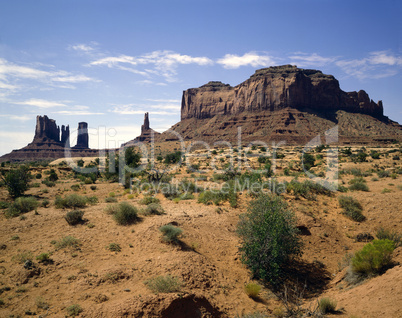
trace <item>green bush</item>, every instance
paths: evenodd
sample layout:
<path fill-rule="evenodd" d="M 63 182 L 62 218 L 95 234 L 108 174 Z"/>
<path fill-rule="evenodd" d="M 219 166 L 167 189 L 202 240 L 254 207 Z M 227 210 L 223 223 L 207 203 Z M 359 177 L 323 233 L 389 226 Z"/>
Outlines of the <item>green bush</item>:
<path fill-rule="evenodd" d="M 7 172 L 4 177 L 0 174 L 7 189 L 9 194 L 12 198 L 16 198 L 21 196 L 27 191 L 29 187 L 28 185 L 31 178 L 28 167 L 26 166 L 22 166 L 17 169 L 14 169 Z"/>
<path fill-rule="evenodd" d="M 360 177 L 358 177 L 349 181 L 349 184 L 352 186 L 349 186 L 349 189 L 353 191 L 369 191 L 369 189 L 364 178 Z"/>
<path fill-rule="evenodd" d="M 55 200 L 55 204 L 56 208 L 81 208 L 85 207 L 87 203 L 87 199 L 86 197 L 75 194 L 69 194 L 71 195 L 66 195 L 63 199 L 59 196 L 57 196 Z"/>
<path fill-rule="evenodd" d="M 121 202 L 117 211 L 113 215 L 114 220 L 119 224 L 122 225 L 128 225 L 134 223 L 139 220 L 138 216 L 138 212 L 137 208 L 126 202 Z"/>
<path fill-rule="evenodd" d="M 75 317 L 79 315 L 83 310 L 80 305 L 76 304 L 74 304 L 72 305 L 67 307 L 66 310 L 68 316 L 71 317 Z"/>
<path fill-rule="evenodd" d="M 301 248 L 302 242 L 299 236 L 294 213 L 289 210 L 285 201 L 276 195 L 261 194 L 258 198 L 250 202 L 248 212 L 240 215 L 240 220 L 237 227 L 237 232 L 241 239 L 240 251 L 242 255 L 242 260 L 251 271 L 254 277 L 275 284 L 279 282 L 284 277 L 285 267 L 293 258 L 302 254 Z"/>
<path fill-rule="evenodd" d="M 381 171 L 377 171 L 377 174 L 379 178 L 385 178 L 390 176 L 390 172 L 386 170 L 379 170 Z"/>
<path fill-rule="evenodd" d="M 149 215 L 160 215 L 164 213 L 164 210 L 160 204 L 155 203 L 151 203 L 145 208 L 144 213 L 144 214 Z"/>
<path fill-rule="evenodd" d="M 46 179 L 42 181 L 42 184 L 46 185 L 48 187 L 54 187 L 56 185 L 55 182 L 54 182 Z"/>
<path fill-rule="evenodd" d="M 309 170 L 313 167 L 314 167 L 315 159 L 313 155 L 309 153 L 303 153 L 301 158 L 302 166 L 304 169 Z"/>
<path fill-rule="evenodd" d="M 117 198 L 113 197 L 107 197 L 106 199 L 105 197 L 105 202 L 108 203 L 115 203 L 117 202 Z"/>
<path fill-rule="evenodd" d="M 0 209 L 5 209 L 10 207 L 8 206 L 12 205 L 8 202 L 6 201 L 0 201 Z"/>
<path fill-rule="evenodd" d="M 119 205 L 117 204 L 109 204 L 105 207 L 104 211 L 108 214 L 112 215 L 116 213 L 119 209 Z"/>
<path fill-rule="evenodd" d="M 386 239 L 382 240 L 375 240 L 370 243 L 365 245 L 362 250 L 356 252 L 354 256 L 351 260 L 351 269 L 352 273 L 357 274 L 363 277 L 366 277 L 380 274 L 381 273 L 392 265 L 392 253 L 395 248 L 395 244 L 393 241 Z"/>
<path fill-rule="evenodd" d="M 106 248 L 111 251 L 118 252 L 122 251 L 121 250 L 121 248 L 119 244 L 115 243 L 110 243 Z"/>
<path fill-rule="evenodd" d="M 385 229 L 382 227 L 380 227 L 377 231 L 376 235 L 379 240 L 383 240 L 385 239 L 393 241 L 395 243 L 395 247 L 398 247 L 402 245 L 402 235 L 395 231 L 389 230 L 390 229 Z"/>
<path fill-rule="evenodd" d="M 182 229 L 171 224 L 167 224 L 159 228 L 159 231 L 162 232 L 163 236 L 162 237 L 163 241 L 167 242 L 168 243 L 177 244 L 180 242 L 179 237 L 183 232 L 183 230 Z"/>
<path fill-rule="evenodd" d="M 69 247 L 77 247 L 80 245 L 80 241 L 72 236 L 65 236 L 59 241 L 55 242 L 55 247 L 58 249 Z"/>
<path fill-rule="evenodd" d="M 81 187 L 80 186 L 79 184 L 73 184 L 75 185 L 71 185 L 71 189 L 74 191 L 79 191 Z"/>
<path fill-rule="evenodd" d="M 178 278 L 170 276 L 171 275 L 168 275 L 164 276 L 160 276 L 150 279 L 146 281 L 145 282 L 149 289 L 155 293 L 168 293 L 179 292 L 181 288 L 181 283 Z"/>
<path fill-rule="evenodd" d="M 321 298 L 318 302 L 318 306 L 321 313 L 322 314 L 324 315 L 328 313 L 334 313 L 337 305 L 337 302 L 334 300 L 329 299 L 331 298 L 323 297 L 325 298 Z"/>
<path fill-rule="evenodd" d="M 65 216 L 65 219 L 69 225 L 76 225 L 84 222 L 83 218 L 82 218 L 84 214 L 84 211 L 80 210 L 72 210 L 74 211 L 67 212 Z"/>
<path fill-rule="evenodd" d="M 12 217 L 16 217 L 24 213 L 34 210 L 38 207 L 39 204 L 37 200 L 33 197 L 19 197 L 10 205 L 5 215 L 8 218 Z"/>
<path fill-rule="evenodd" d="M 159 203 L 160 201 L 159 199 L 152 196 L 143 196 L 145 197 L 138 202 L 143 205 L 147 205 L 153 203 Z"/>
<path fill-rule="evenodd" d="M 37 260 L 40 262 L 45 263 L 49 263 L 53 261 L 51 259 L 49 253 L 42 253 L 36 257 L 36 261 Z"/>
<path fill-rule="evenodd" d="M 95 205 L 99 202 L 98 197 L 94 196 L 89 196 L 91 197 L 86 197 L 87 201 L 87 203 L 91 205 Z"/>
<path fill-rule="evenodd" d="M 338 201 L 340 205 L 343 210 L 343 214 L 353 220 L 359 222 L 363 221 L 367 218 L 361 213 L 363 209 L 361 205 L 357 200 L 352 197 L 348 196 L 343 196 L 343 195 L 338 197 Z"/>
<path fill-rule="evenodd" d="M 245 291 L 248 296 L 253 299 L 258 298 L 259 294 L 261 290 L 261 286 L 259 284 L 253 283 L 248 283 L 245 287 Z"/>

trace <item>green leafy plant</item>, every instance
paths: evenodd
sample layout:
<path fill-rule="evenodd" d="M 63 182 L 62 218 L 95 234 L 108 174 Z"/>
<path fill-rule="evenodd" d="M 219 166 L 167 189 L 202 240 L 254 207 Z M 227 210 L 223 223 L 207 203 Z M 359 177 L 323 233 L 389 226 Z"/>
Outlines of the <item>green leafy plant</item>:
<path fill-rule="evenodd" d="M 9 194 L 12 198 L 16 198 L 21 196 L 28 190 L 29 186 L 29 182 L 31 178 L 28 167 L 26 166 L 22 166 L 17 169 L 10 170 L 4 175 L 0 174 L 7 189 Z"/>
<path fill-rule="evenodd" d="M 382 240 L 375 240 L 370 243 L 365 245 L 362 250 L 356 252 L 354 256 L 351 260 L 351 269 L 352 273 L 357 274 L 363 277 L 373 276 L 381 273 L 392 265 L 392 253 L 395 248 L 395 244 L 393 241 L 386 239 Z"/>
<path fill-rule="evenodd" d="M 358 177 L 349 181 L 350 186 L 349 187 L 350 190 L 355 191 L 369 191 L 369 189 L 366 183 L 366 180 L 362 177 Z"/>
<path fill-rule="evenodd" d="M 261 286 L 259 284 L 253 283 L 247 283 L 249 284 L 245 285 L 245 291 L 247 295 L 251 298 L 255 299 L 258 298 L 259 294 L 261 290 Z"/>
<path fill-rule="evenodd" d="M 361 213 L 363 209 L 361 205 L 357 200 L 350 196 L 343 196 L 343 195 L 338 197 L 338 201 L 340 205 L 343 210 L 343 214 L 353 220 L 357 222 L 365 221 L 366 217 Z"/>
<path fill-rule="evenodd" d="M 145 283 L 149 289 L 155 293 L 169 293 L 178 292 L 181 290 L 181 286 L 182 284 L 178 278 L 170 276 L 171 275 L 167 275 L 165 276 L 160 276 L 150 279 L 148 279 Z"/>
<path fill-rule="evenodd" d="M 254 278 L 261 279 L 276 284 L 283 278 L 286 266 L 293 258 L 302 254 L 301 248 L 302 242 L 299 236 L 294 213 L 289 210 L 285 201 L 278 196 L 274 195 L 261 194 L 258 198 L 250 202 L 248 212 L 240 215 L 240 220 L 237 227 L 237 232 L 241 239 L 240 251 L 242 255 L 242 260 L 251 271 Z"/>
<path fill-rule="evenodd" d="M 163 235 L 162 237 L 163 241 L 167 242 L 168 243 L 177 244 L 180 242 L 179 237 L 183 232 L 183 230 L 182 229 L 171 224 L 167 224 L 159 228 L 159 230 Z"/>
<path fill-rule="evenodd" d="M 50 254 L 48 253 L 42 253 L 36 257 L 36 261 L 37 260 L 40 262 L 44 263 L 48 263 L 52 262 L 51 257 L 50 259 Z"/>

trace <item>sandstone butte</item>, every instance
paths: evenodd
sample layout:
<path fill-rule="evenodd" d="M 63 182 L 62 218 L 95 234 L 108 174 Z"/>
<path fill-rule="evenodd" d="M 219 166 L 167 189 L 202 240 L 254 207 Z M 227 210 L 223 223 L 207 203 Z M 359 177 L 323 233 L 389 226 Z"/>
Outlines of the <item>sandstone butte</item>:
<path fill-rule="evenodd" d="M 227 142 L 237 142 L 240 127 L 242 142 L 260 141 L 265 142 L 283 142 L 289 145 L 304 145 L 313 138 L 336 126 L 338 127 L 338 144 L 375 144 L 390 143 L 402 140 L 402 126 L 385 116 L 382 101 L 374 102 L 364 90 L 349 92 L 341 91 L 338 80 L 334 76 L 323 74 L 320 70 L 302 69 L 292 65 L 282 65 L 257 70 L 250 78 L 234 87 L 217 81 L 212 81 L 198 88 L 191 88 L 183 92 L 181 107 L 181 121 L 171 127 L 171 129 L 160 134 L 150 128 L 149 113 L 145 114 L 144 123 L 141 128 L 141 135 L 121 146 L 132 146 L 139 142 L 150 142 L 153 137 L 156 142 L 178 141 L 177 133 L 186 141 Z M 0 157 L 0 161 L 11 160 L 33 160 L 61 158 L 65 156 L 64 146 L 69 143 L 69 127 L 61 126 L 61 132 L 55 121 L 45 116 L 38 116 L 33 142 L 21 149 Z M 88 148 L 88 138 L 87 123 L 81 122 L 78 128 L 80 132 L 76 146 L 71 148 L 71 156 L 98 156 L 98 150 Z"/>
<path fill-rule="evenodd" d="M 357 92 L 345 92 L 340 89 L 339 82 L 331 75 L 325 75 L 320 70 L 303 69 L 290 65 L 285 65 L 266 68 L 258 70 L 247 80 L 235 87 L 215 81 L 210 82 L 198 88 L 192 88 L 183 92 L 181 107 L 181 121 L 171 128 L 179 133 L 186 139 L 213 141 L 223 140 L 233 142 L 237 137 L 238 126 L 242 128 L 242 137 L 244 141 L 260 140 L 265 141 L 284 141 L 290 144 L 302 144 L 331 128 L 338 125 L 340 143 L 372 143 L 391 142 L 402 139 L 402 126 L 385 116 L 382 101 L 374 102 L 365 91 L 361 90 Z M 160 140 L 175 140 L 174 136 L 166 131 L 160 136 Z"/>

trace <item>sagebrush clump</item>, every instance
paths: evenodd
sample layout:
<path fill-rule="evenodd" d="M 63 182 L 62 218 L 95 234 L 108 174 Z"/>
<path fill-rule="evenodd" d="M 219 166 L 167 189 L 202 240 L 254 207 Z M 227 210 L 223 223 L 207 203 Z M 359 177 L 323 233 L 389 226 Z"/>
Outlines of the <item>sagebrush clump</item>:
<path fill-rule="evenodd" d="M 9 206 L 8 211 L 4 215 L 8 218 L 12 217 L 16 217 L 24 213 L 26 213 L 36 209 L 39 205 L 38 201 L 33 197 L 19 197 Z"/>
<path fill-rule="evenodd" d="M 84 222 L 83 218 L 84 212 L 85 211 L 79 210 L 72 210 L 74 211 L 67 212 L 64 218 L 66 218 L 65 219 L 69 225 L 76 225 Z"/>
<path fill-rule="evenodd" d="M 138 221 L 139 220 L 137 208 L 130 204 L 126 202 L 121 202 L 118 207 L 117 211 L 113 214 L 113 217 L 116 222 L 121 225 L 129 225 L 134 223 Z"/>
<path fill-rule="evenodd" d="M 163 236 L 162 237 L 163 241 L 167 242 L 168 243 L 177 244 L 180 242 L 179 237 L 183 232 L 183 230 L 182 229 L 171 224 L 167 224 L 159 228 L 160 232 L 162 232 Z"/>
<path fill-rule="evenodd" d="M 170 276 L 171 275 L 167 275 L 165 276 L 160 276 L 150 279 L 146 281 L 145 282 L 149 289 L 155 293 L 169 293 L 176 292 L 180 291 L 182 284 L 179 280 L 178 278 Z"/>
<path fill-rule="evenodd" d="M 357 222 L 365 221 L 366 217 L 361 213 L 363 209 L 361 205 L 357 200 L 350 196 L 338 196 L 338 201 L 340 205 L 343 210 L 343 214 L 353 220 Z"/>

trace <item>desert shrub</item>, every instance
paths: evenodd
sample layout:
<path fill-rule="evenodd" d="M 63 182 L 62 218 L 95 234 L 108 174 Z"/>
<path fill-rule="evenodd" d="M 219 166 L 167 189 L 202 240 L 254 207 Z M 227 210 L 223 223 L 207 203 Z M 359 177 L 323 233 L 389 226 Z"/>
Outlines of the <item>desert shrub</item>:
<path fill-rule="evenodd" d="M 392 265 L 392 253 L 395 248 L 395 244 L 393 241 L 386 239 L 382 240 L 375 240 L 370 243 L 366 244 L 360 251 L 356 252 L 354 256 L 351 260 L 351 264 L 350 264 L 352 273 L 356 274 L 363 277 L 367 277 L 377 275 L 381 273 Z"/>
<path fill-rule="evenodd" d="M 321 313 L 322 314 L 324 315 L 328 313 L 334 313 L 337 305 L 337 302 L 334 300 L 329 299 L 331 298 L 325 297 L 323 298 L 321 298 L 318 302 L 318 306 Z"/>
<path fill-rule="evenodd" d="M 182 200 L 190 200 L 194 199 L 194 195 L 190 193 L 183 193 L 185 194 L 181 195 L 179 199 Z"/>
<path fill-rule="evenodd" d="M 41 173 L 37 173 L 35 176 L 36 179 L 41 179 L 42 178 L 42 174 Z"/>
<path fill-rule="evenodd" d="M 113 197 L 107 197 L 106 199 L 105 197 L 105 202 L 108 203 L 115 203 L 117 202 L 117 198 Z"/>
<path fill-rule="evenodd" d="M 69 247 L 77 247 L 80 245 L 80 241 L 74 237 L 72 236 L 66 236 L 60 239 L 60 241 L 55 241 L 55 247 L 58 249 Z"/>
<path fill-rule="evenodd" d="M 82 223 L 83 223 L 84 220 L 83 219 L 84 211 L 80 210 L 74 210 L 66 213 L 65 217 L 64 217 L 68 224 L 71 225 L 76 225 Z"/>
<path fill-rule="evenodd" d="M 122 251 L 121 250 L 121 248 L 119 244 L 115 243 L 110 243 L 106 248 L 111 251 L 118 252 Z"/>
<path fill-rule="evenodd" d="M 55 170 L 54 169 L 50 169 L 49 175 L 48 175 L 47 179 L 52 182 L 54 182 L 58 180 L 58 176 Z"/>
<path fill-rule="evenodd" d="M 42 181 L 42 184 L 46 185 L 48 187 L 53 187 L 57 184 L 55 182 L 47 180 L 48 179 L 46 179 Z"/>
<path fill-rule="evenodd" d="M 155 293 L 166 293 L 179 292 L 182 284 L 178 278 L 170 276 L 171 275 L 167 275 L 165 276 L 160 276 L 150 279 L 148 279 L 145 283 L 150 290 Z"/>
<path fill-rule="evenodd" d="M 369 189 L 364 178 L 360 177 L 358 177 L 349 181 L 350 186 L 349 187 L 350 190 L 355 191 L 369 191 Z"/>
<path fill-rule="evenodd" d="M 116 222 L 121 225 L 128 225 L 134 223 L 139 220 L 138 219 L 138 212 L 137 208 L 126 202 L 121 202 L 118 209 L 116 213 L 113 214 L 113 217 Z"/>
<path fill-rule="evenodd" d="M 309 153 L 303 153 L 301 157 L 301 159 L 302 167 L 307 170 L 310 170 L 313 166 L 314 168 L 315 159 L 313 155 Z"/>
<path fill-rule="evenodd" d="M 395 243 L 395 247 L 398 247 L 402 245 L 402 235 L 395 231 L 394 231 L 381 227 L 377 230 L 376 235 L 376 237 L 380 240 L 385 240 L 385 239 L 393 241 Z"/>
<path fill-rule="evenodd" d="M 78 304 L 74 304 L 67 307 L 66 308 L 67 315 L 70 317 L 75 317 L 79 315 L 83 311 L 82 307 Z"/>
<path fill-rule="evenodd" d="M 10 205 L 10 203 L 6 201 L 0 201 L 0 209 L 5 209 L 9 207 Z"/>
<path fill-rule="evenodd" d="M 49 206 L 50 202 L 48 199 L 46 199 L 42 200 L 42 204 L 41 202 L 42 207 L 48 208 L 47 207 Z"/>
<path fill-rule="evenodd" d="M 104 211 L 108 214 L 112 215 L 116 213 L 118 211 L 119 207 L 119 205 L 117 204 L 109 204 L 105 207 Z"/>
<path fill-rule="evenodd" d="M 36 261 L 37 260 L 40 262 L 44 263 L 48 263 L 52 261 L 50 257 L 49 253 L 42 253 L 36 257 Z"/>
<path fill-rule="evenodd" d="M 94 191 L 97 189 L 97 186 L 95 185 L 91 185 L 90 188 L 93 192 Z"/>
<path fill-rule="evenodd" d="M 81 208 L 85 207 L 87 202 L 87 198 L 86 197 L 75 194 L 69 194 L 71 195 L 66 195 L 63 199 L 59 196 L 57 196 L 55 200 L 55 204 L 56 208 Z"/>
<path fill-rule="evenodd" d="M 392 192 L 392 190 L 387 188 L 385 188 L 380 192 L 383 194 Z"/>
<path fill-rule="evenodd" d="M 370 155 L 372 158 L 373 159 L 380 159 L 380 153 L 379 153 L 375 151 L 371 151 Z"/>
<path fill-rule="evenodd" d="M 261 286 L 259 284 L 253 283 L 247 283 L 249 284 L 245 285 L 245 291 L 247 295 L 251 298 L 258 298 L 259 294 L 261 290 Z"/>
<path fill-rule="evenodd" d="M 33 255 L 31 251 L 22 251 L 22 252 L 12 257 L 12 260 L 15 262 L 22 264 L 29 260 L 30 261 L 34 260 L 33 259 Z"/>
<path fill-rule="evenodd" d="M 94 196 L 89 196 L 91 197 L 86 197 L 87 201 L 87 203 L 91 205 L 95 205 L 99 202 L 98 197 Z"/>
<path fill-rule="evenodd" d="M 162 234 L 163 235 L 162 237 L 163 241 L 168 242 L 166 243 L 178 244 L 180 240 L 179 241 L 179 237 L 183 232 L 183 230 L 182 229 L 171 224 L 167 224 L 159 228 L 159 230 Z"/>
<path fill-rule="evenodd" d="M 356 154 L 353 154 L 350 156 L 352 161 L 356 163 L 357 162 L 366 162 L 366 157 L 367 159 L 368 154 L 364 153 L 366 152 L 360 151 Z"/>
<path fill-rule="evenodd" d="M 293 258 L 301 254 L 302 241 L 298 235 L 298 230 L 296 226 L 296 219 L 294 213 L 289 210 L 285 201 L 276 195 L 261 194 L 258 198 L 250 202 L 248 212 L 240 215 L 240 220 L 237 227 L 237 232 L 241 239 L 240 251 L 242 255 L 242 260 L 251 271 L 254 278 L 270 282 L 274 284 L 278 282 L 283 278 L 285 267 Z"/>
<path fill-rule="evenodd" d="M 151 203 L 146 207 L 144 211 L 146 215 L 160 215 L 164 213 L 164 210 L 160 204 L 155 203 Z"/>
<path fill-rule="evenodd" d="M 40 296 L 35 299 L 35 303 L 38 308 L 46 310 L 50 307 L 47 301 L 41 297 Z"/>
<path fill-rule="evenodd" d="M 377 174 L 379 178 L 383 178 L 388 177 L 390 176 L 390 172 L 386 170 L 379 170 L 381 171 L 377 171 Z"/>
<path fill-rule="evenodd" d="M 164 183 L 161 187 L 161 191 L 166 198 L 172 200 L 175 198 L 179 197 L 181 194 L 181 193 L 178 188 L 175 184 Z"/>
<path fill-rule="evenodd" d="M 39 188 L 40 187 L 40 183 L 31 183 L 30 186 L 32 188 Z"/>
<path fill-rule="evenodd" d="M 182 151 L 175 151 L 177 152 L 167 154 L 165 157 L 164 163 L 167 164 L 171 164 L 178 163 L 180 161 L 182 153 L 180 152 Z"/>
<path fill-rule="evenodd" d="M 152 196 L 143 196 L 145 197 L 138 202 L 143 205 L 147 205 L 153 203 L 159 203 L 160 201 L 159 199 Z"/>
<path fill-rule="evenodd" d="M 74 191 L 79 191 L 81 187 L 80 186 L 79 184 L 75 184 L 71 186 L 71 189 Z"/>
<path fill-rule="evenodd" d="M 316 199 L 316 195 L 319 194 L 328 195 L 328 196 L 332 195 L 331 191 L 326 188 L 322 185 L 318 183 L 313 182 L 309 180 L 304 180 L 303 182 L 299 182 L 296 178 L 290 181 L 292 182 L 286 182 L 286 192 L 291 193 L 297 198 L 300 196 L 305 198 L 309 200 L 314 200 Z"/>
<path fill-rule="evenodd" d="M 26 166 L 22 166 L 17 169 L 14 169 L 7 172 L 4 177 L 0 174 L 2 178 L 7 190 L 8 190 L 9 194 L 12 198 L 16 198 L 22 196 L 29 188 L 28 184 L 31 178 L 28 167 Z"/>
<path fill-rule="evenodd" d="M 19 197 L 10 205 L 5 215 L 8 218 L 12 217 L 16 217 L 24 213 L 34 210 L 38 207 L 39 204 L 35 197 Z"/>
<path fill-rule="evenodd" d="M 357 200 L 350 196 L 343 196 L 343 195 L 338 197 L 338 201 L 340 205 L 343 210 L 343 214 L 345 215 L 351 219 L 358 222 L 364 221 L 366 217 L 362 214 L 362 210 L 363 210 L 361 205 Z"/>

